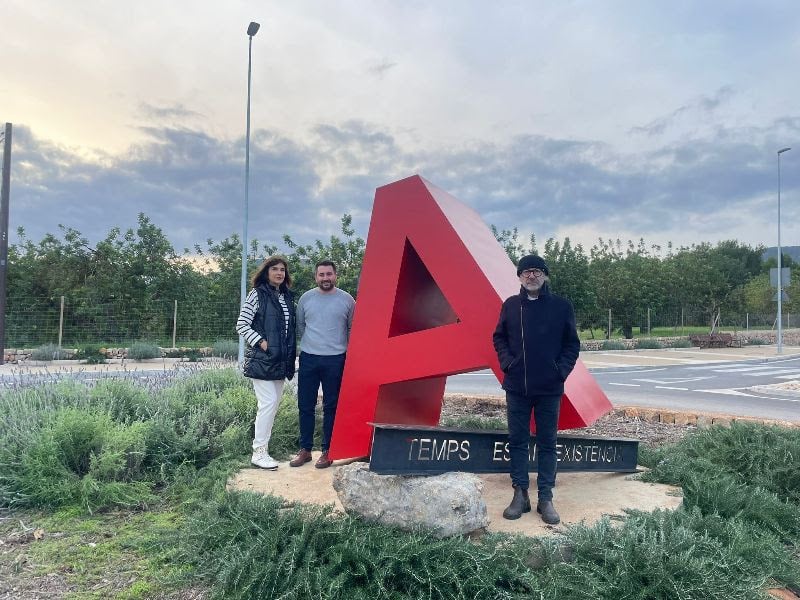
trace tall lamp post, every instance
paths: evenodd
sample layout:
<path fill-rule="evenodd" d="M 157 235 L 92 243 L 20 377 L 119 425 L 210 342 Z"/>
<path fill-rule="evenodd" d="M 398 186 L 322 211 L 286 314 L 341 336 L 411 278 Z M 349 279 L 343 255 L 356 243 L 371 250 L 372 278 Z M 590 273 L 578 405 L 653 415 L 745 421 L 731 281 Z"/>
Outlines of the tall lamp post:
<path fill-rule="evenodd" d="M 782 269 L 781 229 L 781 176 L 780 172 L 781 154 L 790 150 L 790 147 L 786 147 L 777 151 L 778 163 L 778 237 L 777 248 L 778 256 L 777 263 L 778 273 L 777 316 L 777 354 L 782 354 L 783 341 L 782 336 L 782 298 L 783 292 Z"/>
<path fill-rule="evenodd" d="M 240 292 L 241 306 L 245 303 L 247 291 L 247 262 L 248 228 L 249 188 L 250 136 L 251 79 L 252 47 L 252 40 L 260 28 L 260 24 L 256 22 L 250 22 L 246 32 L 249 38 L 248 49 L 247 97 L 246 124 L 246 149 L 245 172 L 245 186 L 243 220 L 241 268 L 241 288 Z M 244 355 L 244 338 L 239 336 L 238 360 L 239 364 L 243 365 Z"/>

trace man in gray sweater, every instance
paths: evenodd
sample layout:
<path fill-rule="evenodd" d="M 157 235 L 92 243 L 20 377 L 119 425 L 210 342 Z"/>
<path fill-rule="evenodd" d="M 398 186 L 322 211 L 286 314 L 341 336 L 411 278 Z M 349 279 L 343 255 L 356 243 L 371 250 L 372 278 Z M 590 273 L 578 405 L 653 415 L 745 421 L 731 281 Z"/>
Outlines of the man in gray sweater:
<path fill-rule="evenodd" d="M 296 325 L 301 348 L 298 378 L 298 402 L 300 431 L 299 452 L 290 462 L 290 466 L 298 467 L 312 460 L 311 452 L 315 427 L 315 412 L 320 384 L 323 392 L 323 414 L 322 453 L 315 464 L 315 468 L 326 468 L 331 465 L 328 452 L 335 417 L 355 303 L 350 294 L 336 287 L 336 266 L 332 261 L 326 260 L 315 264 L 315 279 L 317 287 L 304 293 L 298 302 L 296 314 Z"/>

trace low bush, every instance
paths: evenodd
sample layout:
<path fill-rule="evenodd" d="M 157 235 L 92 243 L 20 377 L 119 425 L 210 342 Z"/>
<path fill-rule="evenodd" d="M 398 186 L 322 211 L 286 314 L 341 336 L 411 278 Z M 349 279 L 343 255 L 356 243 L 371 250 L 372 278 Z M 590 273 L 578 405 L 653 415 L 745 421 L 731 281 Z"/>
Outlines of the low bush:
<path fill-rule="evenodd" d="M 127 358 L 136 361 L 163 357 L 160 347 L 156 344 L 149 342 L 140 341 L 132 343 L 127 351 Z"/>
<path fill-rule="evenodd" d="M 206 371 L 180 379 L 167 387 L 151 389 L 129 380 L 106 379 L 91 387 L 68 380 L 45 386 L 22 388 L 4 393 L 0 408 L 0 505 L 61 506 L 77 505 L 92 510 L 115 506 L 139 506 L 149 501 L 156 486 L 167 485 L 181 469 L 199 470 L 221 457 L 240 457 L 249 452 L 255 408 L 255 398 L 249 381 L 231 369 Z M 295 401 L 288 399 L 284 411 L 296 414 Z"/>
<path fill-rule="evenodd" d="M 656 339 L 650 338 L 640 338 L 636 340 L 635 347 L 638 349 L 663 349 L 663 344 Z"/>
<path fill-rule="evenodd" d="M 44 361 L 61 360 L 71 358 L 72 353 L 60 348 L 54 344 L 46 344 L 36 348 L 31 351 L 31 360 Z"/>
<path fill-rule="evenodd" d="M 618 340 L 608 339 L 603 341 L 602 350 L 626 350 L 627 346 L 622 342 Z"/>
<path fill-rule="evenodd" d="M 106 355 L 101 346 L 92 344 L 80 346 L 75 357 L 87 364 L 101 364 L 106 362 Z"/>
<path fill-rule="evenodd" d="M 78 505 L 91 510 L 108 506 L 138 506 L 154 499 L 149 483 L 141 481 L 145 450 L 147 424 L 139 422 L 127 426 L 115 423 L 108 414 L 72 409 L 64 409 L 55 415 L 51 423 L 36 434 L 31 444 L 20 457 L 18 466 L 7 476 L 15 490 L 19 502 L 29 506 L 52 506 Z"/>
<path fill-rule="evenodd" d="M 643 476 L 645 480 L 683 486 L 686 502 L 700 507 L 704 511 L 714 511 L 725 517 L 736 517 L 791 541 L 795 545 L 800 545 L 800 461 L 796 460 L 800 452 L 800 430 L 737 422 L 729 427 L 716 426 L 687 436 L 678 446 L 660 448 L 643 455 L 643 463 L 652 469 Z"/>
<path fill-rule="evenodd" d="M 670 343 L 670 347 L 675 348 L 689 348 L 693 347 L 692 343 L 690 342 L 688 338 L 679 338 L 674 340 Z"/>
<path fill-rule="evenodd" d="M 770 343 L 769 341 L 762 338 L 747 338 L 746 344 L 749 345 L 758 346 L 769 345 Z"/>
<path fill-rule="evenodd" d="M 358 599 L 387 598 L 517 598 L 540 597 L 541 591 L 536 577 L 526 564 L 528 540 L 489 536 L 477 542 L 456 538 L 440 540 L 425 532 L 402 532 L 333 513 L 330 506 L 287 505 L 281 499 L 241 492 L 218 495 L 190 519 L 183 537 L 184 559 L 196 563 L 199 572 L 215 582 L 221 597 L 236 599 L 267 598 L 325 598 Z"/>
<path fill-rule="evenodd" d="M 212 356 L 234 360 L 238 358 L 238 351 L 239 345 L 237 341 L 227 340 L 217 340 L 212 347 Z"/>

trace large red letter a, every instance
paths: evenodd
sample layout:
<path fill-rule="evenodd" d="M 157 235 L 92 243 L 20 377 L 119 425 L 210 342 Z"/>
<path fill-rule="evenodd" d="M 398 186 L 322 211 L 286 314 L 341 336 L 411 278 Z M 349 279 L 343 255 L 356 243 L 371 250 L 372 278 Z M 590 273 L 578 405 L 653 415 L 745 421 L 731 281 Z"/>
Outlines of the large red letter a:
<path fill-rule="evenodd" d="M 490 367 L 501 381 L 502 374 L 491 341 L 503 299 L 519 291 L 515 267 L 477 213 L 417 175 L 377 189 L 359 286 L 357 303 L 330 450 L 331 459 L 368 455 L 371 437 L 369 422 L 429 425 L 438 425 L 446 376 Z M 559 424 L 560 429 L 587 426 L 611 408 L 610 402 L 580 361 L 568 379 Z"/>

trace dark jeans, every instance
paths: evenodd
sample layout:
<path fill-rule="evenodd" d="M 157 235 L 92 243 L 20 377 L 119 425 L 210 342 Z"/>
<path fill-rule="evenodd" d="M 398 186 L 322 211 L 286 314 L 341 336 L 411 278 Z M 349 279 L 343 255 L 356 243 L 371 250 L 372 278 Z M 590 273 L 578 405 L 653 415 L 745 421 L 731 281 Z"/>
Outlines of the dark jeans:
<path fill-rule="evenodd" d="M 323 452 L 328 450 L 332 433 L 342 378 L 346 354 L 334 355 L 318 355 L 301 352 L 298 376 L 298 400 L 300 435 L 299 444 L 301 449 L 312 450 L 315 426 L 315 412 L 320 384 L 323 392 L 323 423 L 322 448 Z"/>
<path fill-rule="evenodd" d="M 520 395 L 507 392 L 507 417 L 509 433 L 509 448 L 512 485 L 528 490 L 529 484 L 528 462 L 529 458 L 530 422 L 532 411 L 535 420 L 536 430 L 536 449 L 538 460 L 538 474 L 537 478 L 538 498 L 542 500 L 552 500 L 552 489 L 555 485 L 557 461 L 556 450 L 557 428 L 560 407 L 561 395 L 531 396 Z"/>

